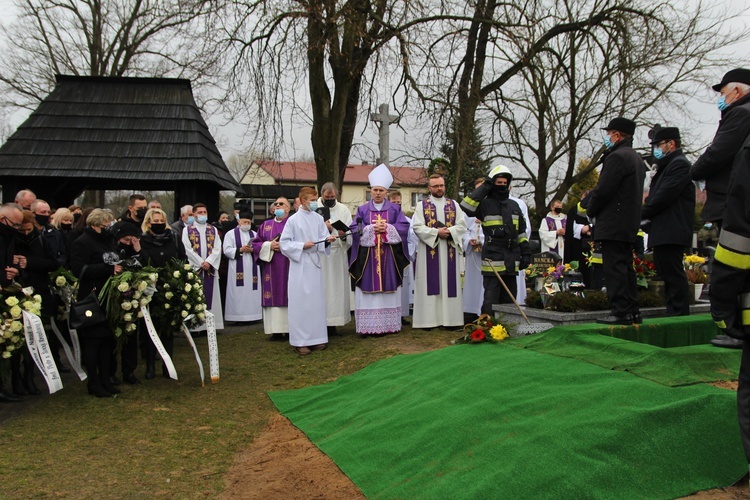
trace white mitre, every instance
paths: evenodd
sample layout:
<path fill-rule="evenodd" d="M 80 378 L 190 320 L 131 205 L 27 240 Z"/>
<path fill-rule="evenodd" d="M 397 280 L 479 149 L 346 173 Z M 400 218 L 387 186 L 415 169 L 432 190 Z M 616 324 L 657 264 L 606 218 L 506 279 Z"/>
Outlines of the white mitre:
<path fill-rule="evenodd" d="M 386 190 L 389 189 L 393 182 L 393 177 L 388 168 L 385 164 L 380 164 L 369 173 L 368 178 L 371 188 L 376 186 L 385 188 Z"/>

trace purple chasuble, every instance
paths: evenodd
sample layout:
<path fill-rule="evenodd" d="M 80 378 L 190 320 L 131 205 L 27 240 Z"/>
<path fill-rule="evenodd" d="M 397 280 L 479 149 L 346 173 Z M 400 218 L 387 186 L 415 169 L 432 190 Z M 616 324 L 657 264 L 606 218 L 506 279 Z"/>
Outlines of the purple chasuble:
<path fill-rule="evenodd" d="M 440 295 L 440 264 L 439 243 L 435 248 L 427 249 L 426 262 L 426 266 L 427 296 Z M 456 252 L 454 246 L 448 245 L 448 297 L 457 297 L 457 292 L 456 265 L 457 267 Z M 438 227 L 438 222 L 435 205 L 431 201 L 431 197 L 427 197 L 422 200 L 422 207 L 426 226 L 433 228 Z M 444 209 L 444 213 L 445 227 L 449 228 L 455 225 L 456 215 L 456 208 L 453 200 L 446 198 Z"/>
<path fill-rule="evenodd" d="M 204 286 L 204 294 L 207 308 L 210 310 L 212 307 L 213 293 L 215 277 L 211 267 L 208 271 L 200 269 L 199 273 L 202 278 Z M 191 242 L 192 250 L 197 254 L 203 256 L 200 233 L 194 224 L 187 226 L 189 241 Z M 213 251 L 214 242 L 216 237 L 216 229 L 210 224 L 206 224 L 206 256 L 209 256 Z"/>
<path fill-rule="evenodd" d="M 547 216 L 545 219 L 549 231 L 557 231 L 556 220 L 555 218 Z M 559 243 L 556 243 L 554 247 L 551 248 L 551 250 L 557 253 L 559 252 Z M 566 227 L 566 223 L 567 219 L 562 219 L 562 228 L 565 229 Z"/>
<path fill-rule="evenodd" d="M 272 241 L 281 234 L 288 219 L 287 217 L 281 221 L 276 221 L 275 218 L 264 221 L 252 242 L 253 254 L 257 264 L 261 269 L 262 307 L 288 307 L 288 291 L 289 260 L 280 252 L 273 252 L 273 257 L 269 263 L 259 259 L 260 251 L 265 242 Z"/>
<path fill-rule="evenodd" d="M 365 253 L 367 258 L 361 280 L 356 285 L 365 293 L 394 292 L 402 285 L 402 276 L 394 255 L 393 245 L 402 245 L 403 255 L 408 255 L 407 243 L 409 223 L 402 211 L 400 206 L 393 204 L 386 200 L 381 210 L 377 210 L 373 202 L 371 201 L 359 207 L 351 226 L 353 238 L 353 242 L 351 250 L 350 265 L 355 263 L 360 253 Z M 388 243 L 386 234 L 378 235 L 375 246 L 371 247 L 360 246 L 360 229 L 383 219 L 395 228 L 401 238 L 401 243 Z"/>

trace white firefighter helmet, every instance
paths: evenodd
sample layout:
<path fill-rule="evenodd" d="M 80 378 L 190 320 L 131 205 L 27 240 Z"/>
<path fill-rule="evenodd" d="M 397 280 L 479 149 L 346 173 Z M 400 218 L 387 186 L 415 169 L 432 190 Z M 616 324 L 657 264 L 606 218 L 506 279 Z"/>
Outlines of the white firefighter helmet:
<path fill-rule="evenodd" d="M 488 173 L 489 178 L 493 179 L 498 176 L 505 177 L 509 182 L 512 180 L 513 176 L 509 168 L 503 165 L 497 165 L 490 170 L 489 175 Z"/>

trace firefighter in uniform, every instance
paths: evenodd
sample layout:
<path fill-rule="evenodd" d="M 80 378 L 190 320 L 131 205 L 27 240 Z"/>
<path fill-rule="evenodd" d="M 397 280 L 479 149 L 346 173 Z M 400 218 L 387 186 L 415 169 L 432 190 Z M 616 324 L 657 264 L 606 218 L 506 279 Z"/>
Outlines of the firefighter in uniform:
<path fill-rule="evenodd" d="M 482 254 L 482 270 L 484 290 L 484 296 L 481 312 L 493 316 L 492 304 L 513 302 L 502 287 L 490 266 L 484 260 L 490 259 L 494 268 L 501 276 L 503 281 L 514 296 L 517 294 L 516 276 L 518 270 L 523 270 L 531 264 L 530 246 L 525 234 L 528 222 L 524 218 L 518 204 L 509 198 L 510 186 L 513 176 L 507 167 L 499 165 L 490 170 L 485 182 L 462 200 L 461 206 L 467 214 L 480 220 L 485 238 Z"/>
<path fill-rule="evenodd" d="M 738 418 L 742 441 L 748 463 L 750 463 L 750 341 L 750 261 L 750 135 L 744 142 L 734 161 L 732 175 L 727 195 L 726 207 L 723 216 L 723 226 L 720 233 L 711 273 L 709 294 L 713 319 L 723 334 L 745 341 L 742 346 L 742 354 L 737 393 L 738 403 Z"/>

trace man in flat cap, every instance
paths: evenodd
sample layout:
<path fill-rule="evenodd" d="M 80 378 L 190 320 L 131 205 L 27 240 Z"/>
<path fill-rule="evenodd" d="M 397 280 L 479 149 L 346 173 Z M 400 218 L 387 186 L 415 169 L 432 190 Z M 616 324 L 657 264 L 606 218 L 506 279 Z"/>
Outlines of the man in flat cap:
<path fill-rule="evenodd" d="M 723 225 L 724 211 L 733 162 L 743 144 L 750 134 L 750 69 L 737 68 L 727 72 L 719 83 L 711 87 L 720 94 L 717 105 L 721 113 L 721 120 L 712 142 L 694 164 L 691 171 L 692 180 L 705 180 L 706 200 L 702 213 L 702 220 L 706 223 L 711 223 L 720 230 Z M 720 347 L 741 348 L 741 341 L 720 334 L 711 343 Z"/>
<path fill-rule="evenodd" d="M 631 146 L 636 125 L 634 121 L 621 117 L 616 117 L 604 128 L 606 132 L 603 165 L 598 183 L 586 199 L 587 215 L 595 220 L 594 240 L 601 243 L 605 284 L 611 308 L 611 316 L 597 320 L 598 323 L 627 325 L 642 322 L 638 301 L 636 278 L 632 263 L 633 251 L 641 219 L 641 208 L 645 175 L 645 165 L 641 157 Z"/>
<path fill-rule="evenodd" d="M 655 173 L 651 181 L 649 192 L 641 211 L 641 216 L 644 222 L 649 221 L 649 246 L 653 248 L 654 261 L 659 275 L 664 279 L 665 285 L 667 316 L 689 315 L 689 292 L 687 279 L 682 262 L 684 252 L 692 245 L 692 230 L 695 208 L 695 189 L 690 177 L 691 164 L 682 152 L 679 129 L 675 127 L 665 127 L 656 130 L 651 139 Z"/>

